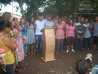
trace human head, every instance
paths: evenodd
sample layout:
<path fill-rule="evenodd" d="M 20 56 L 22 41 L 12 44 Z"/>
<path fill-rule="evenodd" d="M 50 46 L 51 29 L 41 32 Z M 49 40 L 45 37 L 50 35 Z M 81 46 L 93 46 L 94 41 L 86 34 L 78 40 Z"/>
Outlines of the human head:
<path fill-rule="evenodd" d="M 4 14 L 3 12 L 2 19 L 3 20 L 5 20 L 10 22 L 10 24 L 13 20 L 11 14 L 12 13 L 6 12 Z"/>
<path fill-rule="evenodd" d="M 60 17 L 58 20 L 58 23 L 61 23 L 62 21 L 62 19 Z"/>
<path fill-rule="evenodd" d="M 15 21 L 14 24 L 14 28 L 18 29 L 20 25 L 19 22 Z"/>
<path fill-rule="evenodd" d="M 31 17 L 29 21 L 29 23 L 34 23 L 34 17 Z"/>
<path fill-rule="evenodd" d="M 84 60 L 79 60 L 76 65 L 76 69 L 79 74 L 85 74 L 87 71 L 89 67 L 88 63 Z"/>
<path fill-rule="evenodd" d="M 81 17 L 81 22 L 82 24 L 85 20 L 84 17 Z"/>
<path fill-rule="evenodd" d="M 38 17 L 41 22 L 44 18 L 44 17 L 41 13 Z"/>
<path fill-rule="evenodd" d="M 78 17 L 78 22 L 82 21 L 81 20 L 81 17 Z"/>
<path fill-rule="evenodd" d="M 25 25 L 25 21 L 24 18 L 21 18 L 20 23 Z"/>
<path fill-rule="evenodd" d="M 75 17 L 73 21 L 76 22 L 77 22 L 76 18 Z"/>
<path fill-rule="evenodd" d="M 70 14 L 70 19 L 72 16 L 72 14 Z"/>
<path fill-rule="evenodd" d="M 85 23 L 88 23 L 88 19 L 85 19 Z"/>
<path fill-rule="evenodd" d="M 65 20 L 67 20 L 67 16 L 65 16 Z"/>
<path fill-rule="evenodd" d="M 51 14 L 48 14 L 47 16 L 47 20 L 50 20 L 48 21 L 52 20 L 52 18 Z"/>
<path fill-rule="evenodd" d="M 73 20 L 71 20 L 73 19 L 69 20 L 69 25 L 71 26 L 72 25 L 73 27 Z"/>
<path fill-rule="evenodd" d="M 93 19 L 91 19 L 90 22 L 93 23 Z"/>
<path fill-rule="evenodd" d="M 3 31 L 6 33 L 9 33 L 11 25 L 11 23 L 5 20 L 1 21 L 0 22 L 0 32 Z"/>
<path fill-rule="evenodd" d="M 98 21 L 98 17 L 97 15 L 95 20 Z"/>
<path fill-rule="evenodd" d="M 18 23 L 18 18 L 14 17 L 13 20 L 13 21 L 17 21 Z"/>
<path fill-rule="evenodd" d="M 56 20 L 56 18 L 53 18 L 53 22 L 57 21 Z"/>

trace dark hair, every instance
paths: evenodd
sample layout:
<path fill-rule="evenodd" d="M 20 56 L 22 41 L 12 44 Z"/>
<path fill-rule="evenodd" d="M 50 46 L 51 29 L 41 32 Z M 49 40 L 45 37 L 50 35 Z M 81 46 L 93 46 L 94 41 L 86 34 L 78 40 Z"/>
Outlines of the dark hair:
<path fill-rule="evenodd" d="M 24 19 L 24 21 L 26 20 L 23 18 L 21 18 L 20 21 L 20 26 L 22 22 L 22 19 Z M 23 24 L 25 25 L 25 22 Z"/>
<path fill-rule="evenodd" d="M 3 20 L 9 21 L 11 17 L 11 13 L 7 12 L 5 12 L 4 14 L 3 12 L 2 19 Z"/>
<path fill-rule="evenodd" d="M 39 16 L 45 16 L 43 14 L 39 14 Z"/>
<path fill-rule="evenodd" d="M 35 17 L 32 17 L 34 16 L 30 17 L 29 22 L 29 26 L 31 23 L 31 19 Z M 34 22 L 33 23 L 34 25 Z"/>
<path fill-rule="evenodd" d="M 0 31 L 4 30 L 7 26 L 8 28 L 11 27 L 11 23 L 5 20 L 1 21 L 0 22 Z"/>
<path fill-rule="evenodd" d="M 71 18 L 68 22 L 68 23 L 70 27 L 70 21 L 72 20 L 73 21 Z M 73 22 L 72 25 L 73 26 L 74 26 Z"/>
<path fill-rule="evenodd" d="M 76 65 L 76 69 L 79 74 L 85 74 L 87 71 L 89 67 L 88 63 L 84 60 L 79 60 Z"/>
<path fill-rule="evenodd" d="M 15 17 L 14 16 L 13 21 L 17 21 L 14 19 L 18 19 Z"/>

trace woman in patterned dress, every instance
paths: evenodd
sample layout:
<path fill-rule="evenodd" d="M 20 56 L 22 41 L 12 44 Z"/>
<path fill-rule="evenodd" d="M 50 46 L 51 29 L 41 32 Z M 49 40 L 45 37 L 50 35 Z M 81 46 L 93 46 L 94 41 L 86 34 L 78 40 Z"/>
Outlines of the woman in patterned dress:
<path fill-rule="evenodd" d="M 23 37 L 24 50 L 25 55 L 28 51 L 27 50 L 27 49 L 26 36 L 26 31 L 27 33 L 25 22 L 26 21 L 22 18 L 20 21 L 21 29 L 21 33 Z"/>
<path fill-rule="evenodd" d="M 22 63 L 24 59 L 24 53 L 23 42 L 23 38 L 21 32 L 21 28 L 19 24 L 19 22 L 15 22 L 14 28 L 13 32 L 14 31 L 17 45 L 18 51 L 18 67 L 22 67 Z"/>

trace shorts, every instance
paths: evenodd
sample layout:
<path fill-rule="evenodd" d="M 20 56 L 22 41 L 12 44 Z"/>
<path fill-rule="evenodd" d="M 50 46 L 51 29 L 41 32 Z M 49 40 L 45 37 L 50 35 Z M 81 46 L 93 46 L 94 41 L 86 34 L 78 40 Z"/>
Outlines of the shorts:
<path fill-rule="evenodd" d="M 74 38 L 72 37 L 68 37 L 67 42 L 68 47 L 70 44 L 73 45 L 73 42 Z"/>
<path fill-rule="evenodd" d="M 93 37 L 93 40 L 94 44 L 98 44 L 98 37 Z"/>

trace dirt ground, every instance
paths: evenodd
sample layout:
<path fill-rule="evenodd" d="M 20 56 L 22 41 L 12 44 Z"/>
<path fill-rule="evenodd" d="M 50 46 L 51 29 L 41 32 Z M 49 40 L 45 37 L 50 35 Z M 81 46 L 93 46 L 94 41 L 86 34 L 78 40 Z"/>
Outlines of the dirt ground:
<path fill-rule="evenodd" d="M 23 67 L 24 65 L 24 68 L 23 68 L 21 73 L 14 73 L 17 74 L 77 74 L 75 68 L 76 62 L 81 59 L 84 59 L 87 53 L 92 53 L 93 57 L 93 62 L 94 66 L 96 64 L 98 64 L 98 50 L 93 51 L 89 50 L 83 50 L 81 51 L 75 51 L 75 53 L 71 52 L 71 51 L 68 53 L 64 53 L 60 52 L 59 54 L 55 54 L 55 56 L 56 60 L 54 61 L 49 62 L 45 63 L 41 60 L 41 55 L 39 54 L 40 55 L 36 55 L 32 56 L 34 55 L 28 56 L 26 56 L 25 59 Z"/>

